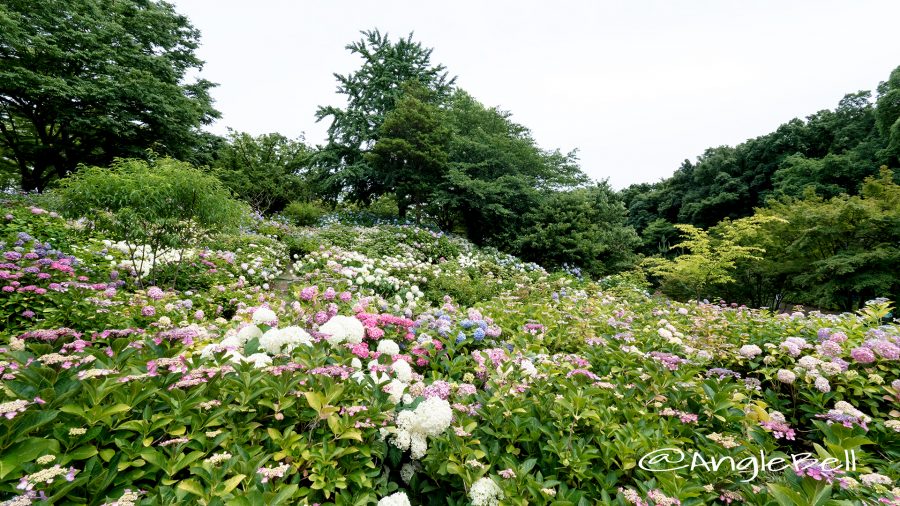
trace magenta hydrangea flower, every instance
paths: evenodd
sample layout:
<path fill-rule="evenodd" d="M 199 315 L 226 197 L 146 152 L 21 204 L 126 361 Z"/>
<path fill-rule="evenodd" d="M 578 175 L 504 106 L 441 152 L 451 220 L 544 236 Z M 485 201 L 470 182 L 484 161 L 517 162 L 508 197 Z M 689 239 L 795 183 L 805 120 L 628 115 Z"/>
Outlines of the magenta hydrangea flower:
<path fill-rule="evenodd" d="M 776 439 L 779 439 L 783 438 L 789 440 L 795 440 L 795 431 L 786 423 L 773 420 L 765 422 L 760 422 L 760 424 L 766 431 L 771 432 Z"/>
<path fill-rule="evenodd" d="M 855 361 L 859 363 L 871 363 L 875 361 L 875 356 L 871 349 L 864 347 L 857 347 L 852 350 L 850 354 Z"/>
<path fill-rule="evenodd" d="M 311 301 L 317 296 L 318 292 L 318 287 L 314 286 L 310 286 L 302 289 L 300 294 L 300 298 L 305 301 Z"/>

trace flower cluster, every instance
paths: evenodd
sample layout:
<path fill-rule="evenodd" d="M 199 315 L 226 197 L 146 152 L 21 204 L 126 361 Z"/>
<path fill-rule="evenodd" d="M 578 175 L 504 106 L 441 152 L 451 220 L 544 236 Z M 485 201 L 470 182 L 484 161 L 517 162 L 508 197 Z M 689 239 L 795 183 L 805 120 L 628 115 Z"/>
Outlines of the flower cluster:
<path fill-rule="evenodd" d="M 427 437 L 441 435 L 450 425 L 453 418 L 453 413 L 449 402 L 438 397 L 429 397 L 423 401 L 413 410 L 403 410 L 397 415 L 396 428 L 391 431 L 386 429 L 384 435 L 391 434 L 391 442 L 398 448 L 405 451 L 409 450 L 413 459 L 421 459 L 427 451 Z"/>

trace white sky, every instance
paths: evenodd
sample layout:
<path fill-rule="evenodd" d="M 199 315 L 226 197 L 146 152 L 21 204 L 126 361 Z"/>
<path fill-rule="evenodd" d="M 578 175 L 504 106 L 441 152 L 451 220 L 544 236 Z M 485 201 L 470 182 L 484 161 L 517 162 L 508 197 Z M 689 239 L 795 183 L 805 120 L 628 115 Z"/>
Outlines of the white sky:
<path fill-rule="evenodd" d="M 608 178 L 615 188 L 667 178 L 686 157 L 692 160 L 707 147 L 740 142 L 771 131 L 783 122 L 835 106 L 845 93 L 874 88 L 900 63 L 896 24 L 900 16 L 900 0 L 885 0 L 627 1 L 410 1 L 174 0 L 177 11 L 188 16 L 203 35 L 199 56 L 207 62 L 202 76 L 220 84 L 212 93 L 223 116 L 211 129 L 223 134 L 227 127 L 256 134 L 279 132 L 293 138 L 303 133 L 311 144 L 324 143 L 326 123 L 315 123 L 314 112 L 319 104 L 344 105 L 332 74 L 351 72 L 360 63 L 343 47 L 360 36 L 358 31 L 377 27 L 394 38 L 415 32 L 414 39 L 433 49 L 432 62 L 445 64 L 459 85 L 487 105 L 512 111 L 514 120 L 530 128 L 542 148 L 579 149 L 582 168 L 595 179 Z"/>

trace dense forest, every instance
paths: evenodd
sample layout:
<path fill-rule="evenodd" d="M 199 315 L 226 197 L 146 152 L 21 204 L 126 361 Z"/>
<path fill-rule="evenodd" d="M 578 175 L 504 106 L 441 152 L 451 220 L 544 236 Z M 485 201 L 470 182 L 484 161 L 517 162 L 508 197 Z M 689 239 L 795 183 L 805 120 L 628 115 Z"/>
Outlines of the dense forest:
<path fill-rule="evenodd" d="M 188 81 L 187 76 L 203 67 L 196 54 L 201 34 L 169 4 L 157 3 L 52 0 L 38 4 L 22 0 L 5 2 L 0 12 L 0 170 L 7 191 L 44 192 L 83 166 L 107 166 L 119 158 L 173 157 L 204 169 L 259 212 L 310 225 L 332 212 L 351 212 L 435 227 L 554 268 L 564 268 L 595 277 L 639 268 L 667 294 L 677 297 L 721 298 L 755 306 L 805 304 L 827 309 L 851 309 L 876 296 L 898 297 L 900 219 L 896 205 L 900 158 L 900 67 L 873 91 L 848 93 L 835 108 L 788 121 L 771 132 L 735 146 L 716 146 L 680 166 L 669 179 L 615 191 L 604 181 L 591 181 L 580 168 L 576 152 L 542 149 L 527 127 L 514 121 L 510 112 L 484 104 L 458 85 L 448 69 L 431 59 L 432 51 L 411 37 L 393 39 L 377 30 L 366 31 L 346 48 L 361 61 L 356 71 L 335 77 L 344 105 L 322 105 L 312 120 L 328 123 L 328 141 L 317 146 L 276 133 L 257 136 L 232 130 L 225 138 L 202 130 L 219 116 L 210 94 L 215 85 L 203 79 Z M 724 252 L 739 247 L 736 257 Z"/>

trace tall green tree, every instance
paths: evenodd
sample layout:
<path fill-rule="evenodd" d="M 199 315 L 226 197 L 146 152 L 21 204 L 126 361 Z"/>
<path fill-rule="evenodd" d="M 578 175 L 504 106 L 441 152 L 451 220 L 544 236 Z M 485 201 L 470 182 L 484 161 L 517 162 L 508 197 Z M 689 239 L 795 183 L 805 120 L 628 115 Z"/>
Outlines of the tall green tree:
<path fill-rule="evenodd" d="M 900 67 L 894 69 L 887 81 L 880 83 L 878 88 L 877 109 L 877 125 L 880 132 L 887 140 L 887 145 L 885 152 L 890 167 L 900 166 Z"/>
<path fill-rule="evenodd" d="M 721 146 L 708 149 L 694 161 L 685 161 L 670 178 L 652 185 L 637 185 L 623 191 L 630 214 L 630 222 L 642 233 L 649 224 L 661 219 L 671 223 L 685 223 L 708 228 L 727 218 L 734 219 L 752 215 L 755 208 L 780 195 L 800 197 L 808 186 L 823 195 L 834 196 L 841 193 L 858 194 L 864 178 L 874 175 L 881 164 L 893 166 L 900 161 L 900 71 L 896 69 L 889 79 L 878 86 L 878 98 L 873 103 L 871 91 L 860 91 L 845 95 L 834 109 L 819 111 L 803 119 L 797 118 L 781 125 L 773 132 L 750 139 L 736 146 Z"/>
<path fill-rule="evenodd" d="M 757 262 L 762 260 L 763 248 L 755 245 L 748 245 L 746 238 L 753 235 L 764 225 L 779 218 L 764 216 L 755 216 L 732 221 L 727 220 L 712 230 L 706 230 L 687 224 L 674 225 L 682 233 L 682 240 L 673 247 L 683 252 L 675 258 L 651 257 L 644 260 L 643 264 L 648 271 L 660 279 L 663 290 L 676 297 L 700 299 L 706 297 L 721 296 L 724 288 L 736 282 L 735 276 L 739 262 L 750 261 Z"/>
<path fill-rule="evenodd" d="M 407 209 L 414 206 L 418 222 L 432 195 L 446 176 L 448 164 L 447 150 L 450 138 L 450 130 L 445 126 L 443 112 L 429 101 L 430 91 L 419 86 L 407 86 L 407 91 L 397 102 L 393 110 L 387 113 L 379 131 L 379 138 L 366 157 L 380 186 L 394 193 L 400 218 L 405 219 Z"/>
<path fill-rule="evenodd" d="M 310 200 L 313 196 L 311 187 L 305 173 L 311 156 L 311 151 L 302 138 L 292 140 L 278 133 L 265 134 L 255 137 L 247 133 L 230 131 L 226 142 L 219 150 L 213 164 L 213 172 L 235 195 L 247 202 L 256 210 L 263 213 L 282 211 L 293 200 L 305 201 Z"/>
<path fill-rule="evenodd" d="M 447 223 L 461 224 L 470 239 L 478 244 L 492 244 L 502 249 L 521 228 L 523 216 L 537 205 L 543 193 L 547 191 L 569 189 L 585 183 L 588 179 L 578 166 L 575 152 L 563 154 L 558 150 L 549 151 L 540 149 L 527 127 L 512 121 L 510 112 L 486 107 L 464 91 L 460 90 L 452 96 L 447 109 L 447 122 L 452 134 L 448 150 L 449 170 L 445 181 L 435 192 L 433 199 L 436 214 L 442 216 Z"/>
<path fill-rule="evenodd" d="M 347 75 L 335 74 L 338 84 L 338 93 L 347 97 L 346 107 L 321 106 L 316 113 L 317 122 L 330 117 L 327 144 L 318 150 L 316 157 L 320 186 L 330 199 L 335 199 L 343 195 L 355 201 L 367 203 L 374 197 L 390 191 L 384 187 L 366 155 L 378 141 L 381 127 L 388 113 L 394 109 L 407 84 L 414 84 L 430 91 L 434 103 L 441 103 L 452 91 L 455 79 L 448 76 L 444 66 L 430 62 L 432 50 L 414 41 L 411 33 L 407 38 L 394 41 L 377 29 L 362 32 L 362 39 L 345 47 L 363 60 L 361 67 Z"/>
<path fill-rule="evenodd" d="M 894 180 L 892 172 L 884 168 L 878 177 L 867 177 L 858 196 L 844 194 L 825 199 L 809 190 L 803 198 L 788 198 L 775 202 L 760 211 L 761 215 L 786 219 L 767 227 L 765 241 L 770 245 L 766 269 L 786 301 L 833 309 L 850 310 L 866 300 L 880 296 L 897 297 L 900 293 L 900 280 L 897 276 L 897 267 L 900 263 L 900 186 Z"/>
<path fill-rule="evenodd" d="M 201 126 L 218 116 L 208 92 L 213 84 L 203 78 L 189 83 L 186 76 L 203 66 L 195 54 L 200 33 L 168 3 L 152 0 L 7 0 L 0 4 L 0 146 L 16 164 L 24 190 L 42 190 L 52 179 L 64 176 L 80 163 L 104 165 L 116 157 L 141 156 L 148 147 L 167 155 L 180 156 L 189 151 Z"/>
<path fill-rule="evenodd" d="M 524 216 L 522 230 L 516 235 L 514 244 L 515 252 L 524 259 L 539 262 L 546 267 L 561 267 L 565 265 L 581 268 L 585 273 L 595 276 L 605 275 L 631 268 L 637 259 L 635 250 L 640 244 L 640 240 L 633 228 L 626 223 L 627 211 L 620 197 L 604 181 L 593 187 L 546 193 L 540 200 L 538 205 Z"/>

